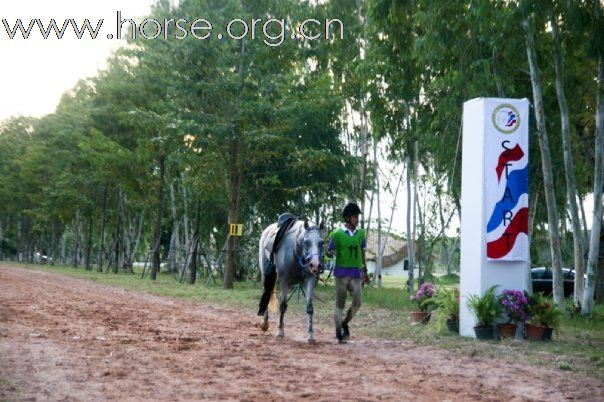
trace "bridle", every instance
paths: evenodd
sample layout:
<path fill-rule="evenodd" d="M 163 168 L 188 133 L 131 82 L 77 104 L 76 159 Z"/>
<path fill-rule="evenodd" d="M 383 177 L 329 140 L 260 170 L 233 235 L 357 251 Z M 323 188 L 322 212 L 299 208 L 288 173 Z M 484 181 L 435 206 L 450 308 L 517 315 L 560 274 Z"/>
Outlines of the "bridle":
<path fill-rule="evenodd" d="M 295 257 L 298 265 L 306 274 L 314 276 L 318 278 L 323 271 L 323 264 L 324 266 L 322 259 L 323 255 L 322 250 L 318 253 L 314 253 L 299 255 L 295 253 Z M 310 262 L 314 256 L 317 256 L 319 261 L 319 266 L 316 272 L 312 272 L 309 267 L 310 266 Z M 321 229 L 317 226 L 313 226 L 313 227 L 306 229 L 302 238 L 303 242 L 309 232 L 316 231 L 320 233 Z M 304 253 L 304 246 L 301 246 L 301 252 Z"/>

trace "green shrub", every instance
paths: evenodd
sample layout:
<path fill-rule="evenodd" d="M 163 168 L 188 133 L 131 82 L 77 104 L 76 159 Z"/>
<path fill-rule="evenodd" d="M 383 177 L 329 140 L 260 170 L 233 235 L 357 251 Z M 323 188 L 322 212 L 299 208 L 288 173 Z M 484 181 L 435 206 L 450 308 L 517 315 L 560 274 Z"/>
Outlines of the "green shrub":
<path fill-rule="evenodd" d="M 498 285 L 494 285 L 488 289 L 483 296 L 473 295 L 468 296 L 468 306 L 477 319 L 477 326 L 491 326 L 501 315 L 502 311 L 502 307 L 495 296 L 495 289 Z"/>
<path fill-rule="evenodd" d="M 457 288 L 450 289 L 444 288 L 440 288 L 435 297 L 435 303 L 436 309 L 446 320 L 453 321 L 459 321 L 460 302 L 459 300 L 460 296 L 459 289 Z"/>
<path fill-rule="evenodd" d="M 559 330 L 562 317 L 562 313 L 558 307 L 550 297 L 545 296 L 541 293 L 535 293 L 529 297 L 529 303 L 530 323 L 547 327 L 552 328 L 557 331 Z"/>

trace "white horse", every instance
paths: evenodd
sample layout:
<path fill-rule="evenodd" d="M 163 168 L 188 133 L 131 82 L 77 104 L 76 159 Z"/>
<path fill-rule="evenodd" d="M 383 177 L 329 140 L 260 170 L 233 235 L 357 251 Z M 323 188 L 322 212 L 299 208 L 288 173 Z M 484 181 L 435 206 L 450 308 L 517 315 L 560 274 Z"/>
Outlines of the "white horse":
<path fill-rule="evenodd" d="M 314 289 L 318 279 L 320 266 L 323 259 L 324 247 L 324 242 L 321 228 L 311 224 L 307 221 L 296 220 L 283 236 L 274 255 L 274 269 L 270 263 L 270 256 L 278 228 L 276 223 L 269 226 L 263 231 L 259 244 L 259 266 L 261 270 L 265 294 L 270 291 L 270 301 L 269 306 L 272 312 L 276 312 L 277 306 L 277 301 L 274 290 L 278 277 L 280 281 L 279 312 L 280 312 L 278 328 L 276 336 L 281 339 L 284 335 L 284 315 L 287 308 L 288 287 L 291 285 L 300 284 L 306 296 L 306 308 L 308 320 L 308 335 L 307 339 L 310 344 L 315 342 L 313 331 L 313 306 L 312 302 Z M 262 308 L 259 314 L 263 314 L 262 330 L 266 331 L 269 327 L 267 310 Z"/>

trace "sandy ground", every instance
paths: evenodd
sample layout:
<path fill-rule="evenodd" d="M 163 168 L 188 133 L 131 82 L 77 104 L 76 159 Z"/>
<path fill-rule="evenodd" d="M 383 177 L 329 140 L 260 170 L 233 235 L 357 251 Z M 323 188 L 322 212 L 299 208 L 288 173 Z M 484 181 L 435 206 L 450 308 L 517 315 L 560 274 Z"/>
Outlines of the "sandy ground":
<path fill-rule="evenodd" d="M 289 319 L 284 341 L 274 339 L 274 326 L 265 334 L 258 327 L 259 319 L 249 313 L 191 302 L 142 294 L 59 275 L 16 268 L 0 267 L 0 400 L 309 400 L 313 401 L 370 400 L 604 400 L 604 390 L 600 382 L 571 373 L 546 370 L 479 358 L 459 357 L 452 353 L 399 341 L 383 341 L 355 338 L 347 345 L 335 345 L 331 328 L 316 328 L 317 345 L 308 345 L 305 341 L 305 323 L 303 319 Z"/>

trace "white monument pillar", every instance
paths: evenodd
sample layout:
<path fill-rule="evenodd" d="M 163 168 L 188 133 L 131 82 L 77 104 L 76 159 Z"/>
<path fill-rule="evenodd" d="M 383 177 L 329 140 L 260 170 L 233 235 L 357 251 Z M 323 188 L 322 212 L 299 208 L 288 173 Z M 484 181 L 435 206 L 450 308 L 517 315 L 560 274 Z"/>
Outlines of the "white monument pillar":
<path fill-rule="evenodd" d="M 474 337 L 475 316 L 467 309 L 467 296 L 473 294 L 482 296 L 491 285 L 498 285 L 495 293 L 501 293 L 502 289 L 528 290 L 530 285 L 529 268 L 530 264 L 528 234 L 528 139 L 529 103 L 527 99 L 478 98 L 464 102 L 463 117 L 463 127 L 460 266 L 460 335 Z"/>

